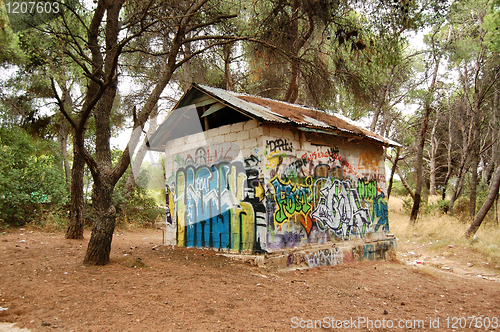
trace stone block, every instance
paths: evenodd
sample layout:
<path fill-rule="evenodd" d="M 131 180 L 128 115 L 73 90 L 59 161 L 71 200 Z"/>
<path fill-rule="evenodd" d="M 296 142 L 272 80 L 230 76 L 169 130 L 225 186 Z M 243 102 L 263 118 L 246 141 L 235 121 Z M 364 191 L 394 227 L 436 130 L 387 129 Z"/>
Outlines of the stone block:
<path fill-rule="evenodd" d="M 227 125 L 225 126 L 219 127 L 219 135 L 224 135 L 228 133 L 230 133 L 231 129 L 231 125 Z"/>
<path fill-rule="evenodd" d="M 241 123 L 236 123 L 231 125 L 231 129 L 230 127 L 231 132 L 235 132 L 238 133 L 242 131 L 243 131 L 243 124 L 245 123 L 239 122 Z"/>
<path fill-rule="evenodd" d="M 257 145 L 257 139 L 255 138 L 250 138 L 244 141 L 243 140 L 242 146 L 240 148 L 248 149 L 252 149 L 256 147 Z"/>
<path fill-rule="evenodd" d="M 261 127 L 257 127 L 250 130 L 249 133 L 250 138 L 257 138 L 263 135 L 263 132 Z"/>
<path fill-rule="evenodd" d="M 250 138 L 250 131 L 245 130 L 235 133 L 237 136 L 237 142 L 240 141 L 242 141 Z"/>
<path fill-rule="evenodd" d="M 257 120 L 250 120 L 243 124 L 243 130 L 250 130 L 258 127 L 258 123 L 259 124 Z"/>

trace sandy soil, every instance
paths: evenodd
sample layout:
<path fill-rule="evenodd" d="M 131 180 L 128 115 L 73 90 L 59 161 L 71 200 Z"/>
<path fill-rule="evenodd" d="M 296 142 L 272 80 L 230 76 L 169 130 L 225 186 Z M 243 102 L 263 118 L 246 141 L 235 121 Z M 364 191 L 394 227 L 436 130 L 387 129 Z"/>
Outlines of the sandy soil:
<path fill-rule="evenodd" d="M 117 231 L 113 242 L 111 264 L 101 267 L 83 267 L 82 262 L 89 234 L 85 234 L 86 240 L 65 240 L 61 234 L 24 230 L 14 230 L 0 235 L 0 308 L 0 321 L 15 323 L 17 327 L 38 331 L 251 331 L 290 331 L 297 327 L 321 327 L 328 331 L 333 319 L 356 323 L 350 330 L 367 331 L 367 320 L 372 320 L 371 330 L 392 330 L 400 326 L 407 327 L 397 330 L 420 331 L 425 330 L 440 331 L 463 330 L 459 326 L 489 325 L 489 330 L 500 330 L 500 285 L 498 281 L 498 269 L 493 269 L 485 264 L 466 264 L 481 258 L 468 256 L 461 259 L 454 255 L 442 258 L 446 261 L 431 260 L 442 253 L 427 251 L 425 247 L 407 242 L 399 244 L 399 262 L 370 262 L 304 270 L 272 271 L 237 262 L 208 250 L 170 248 L 159 246 L 162 236 L 159 230 Z M 462 268 L 467 273 L 458 273 Z M 430 328 L 431 319 L 435 327 Z"/>

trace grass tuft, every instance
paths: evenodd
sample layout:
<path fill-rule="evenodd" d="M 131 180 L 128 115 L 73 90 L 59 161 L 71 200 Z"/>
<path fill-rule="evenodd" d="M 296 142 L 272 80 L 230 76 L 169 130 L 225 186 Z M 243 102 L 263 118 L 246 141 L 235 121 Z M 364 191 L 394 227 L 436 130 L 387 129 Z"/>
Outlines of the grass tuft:
<path fill-rule="evenodd" d="M 458 217 L 452 217 L 446 214 L 438 213 L 421 213 L 415 225 L 410 227 L 409 218 L 409 213 L 405 211 L 404 202 L 404 198 L 396 197 L 391 197 L 388 204 L 389 212 L 389 220 L 391 233 L 395 234 L 400 240 L 408 240 L 421 243 L 427 243 L 432 242 L 431 249 L 438 249 L 448 246 L 464 246 L 485 255 L 489 260 L 500 261 L 500 248 L 498 244 L 500 239 L 500 226 L 495 225 L 491 222 L 484 221 L 473 239 L 465 239 L 464 234 L 470 223 L 465 223 Z"/>

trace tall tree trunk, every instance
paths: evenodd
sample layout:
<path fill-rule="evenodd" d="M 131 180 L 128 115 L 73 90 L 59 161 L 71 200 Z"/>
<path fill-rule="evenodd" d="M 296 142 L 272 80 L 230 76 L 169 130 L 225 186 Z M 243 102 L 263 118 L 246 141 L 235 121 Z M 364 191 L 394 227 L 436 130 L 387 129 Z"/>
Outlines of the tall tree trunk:
<path fill-rule="evenodd" d="M 67 239 L 83 239 L 85 215 L 84 202 L 84 175 L 85 161 L 74 141 L 73 154 L 74 154 L 71 181 L 71 194 L 70 217 L 70 222 L 65 237 Z"/>
<path fill-rule="evenodd" d="M 472 120 L 469 126 L 469 130 L 464 130 L 467 126 L 465 121 L 467 116 L 464 116 L 464 118 L 460 118 L 461 122 L 462 140 L 462 154 L 460 164 L 458 169 L 457 180 L 456 184 L 453 190 L 452 196 L 449 203 L 449 209 L 450 215 L 453 215 L 453 209 L 455 201 L 460 197 L 463 186 L 464 178 L 467 172 L 470 161 L 470 153 L 472 146 L 472 139 L 473 125 Z M 465 90 L 468 91 L 468 85 L 466 84 Z M 462 80 L 467 81 L 467 77 Z M 464 104 L 467 105 L 468 103 L 464 101 Z M 465 76 L 468 74 L 466 72 Z"/>
<path fill-rule="evenodd" d="M 467 230 L 464 235 L 467 238 L 469 238 L 475 234 L 481 225 L 484 218 L 490 209 L 494 202 L 496 197 L 499 193 L 500 181 L 500 165 L 497 166 L 491 182 L 490 187 L 489 193 L 485 201 L 475 217 L 473 222 Z"/>
<path fill-rule="evenodd" d="M 439 108 L 436 112 L 435 120 L 431 131 L 430 140 L 430 172 L 430 176 L 429 174 L 430 180 L 430 194 L 431 196 L 435 195 L 436 184 L 437 162 L 437 154 L 439 143 L 436 134 L 437 127 L 440 116 Z"/>
<path fill-rule="evenodd" d="M 93 197 L 92 196 L 94 210 L 96 214 L 96 219 L 94 223 L 91 235 L 84 260 L 84 264 L 89 265 L 104 265 L 108 263 L 110 255 L 112 238 L 116 223 L 116 211 L 112 201 L 112 197 L 114 186 L 107 181 L 99 182 L 94 182 Z"/>
<path fill-rule="evenodd" d="M 386 85 L 384 85 L 382 95 L 378 94 L 380 99 L 375 110 L 370 127 L 370 131 L 375 132 L 379 117 L 382 112 L 385 102 L 387 91 L 388 90 Z"/>
<path fill-rule="evenodd" d="M 398 146 L 396 149 L 396 154 L 395 159 L 393 163 L 393 165 L 391 169 L 391 174 L 390 176 L 389 183 L 387 191 L 387 200 L 389 200 L 392 189 L 394 175 L 396 170 L 397 164 L 397 163 L 399 160 L 400 149 Z"/>
<path fill-rule="evenodd" d="M 498 113 L 499 107 L 500 95 L 498 77 L 496 77 L 496 81 L 494 86 L 493 105 L 493 110 L 494 110 L 492 123 L 491 126 L 493 134 L 492 135 L 492 141 L 496 140 L 495 139 L 495 129 L 500 125 L 497 113 Z M 490 178 L 491 174 L 495 168 L 496 165 L 499 161 L 494 158 L 496 154 L 499 147 L 498 143 L 492 146 L 492 151 L 491 158 L 484 168 L 482 175 L 482 182 L 481 180 L 483 186 L 487 185 Z M 498 76 L 498 71 L 500 68 L 497 68 L 497 74 Z"/>
<path fill-rule="evenodd" d="M 440 59 L 436 59 L 436 62 L 431 82 L 425 104 L 425 112 L 422 126 L 420 143 L 418 146 L 416 160 L 416 179 L 417 177 L 416 185 L 414 202 L 410 216 L 410 223 L 415 224 L 418 216 L 421 198 L 422 186 L 424 182 L 423 169 L 423 152 L 425 143 L 425 139 L 431 108 L 432 95 L 433 95 L 439 67 Z"/>
<path fill-rule="evenodd" d="M 450 112 L 448 120 L 448 137 L 447 158 L 447 173 L 445 177 L 444 184 L 444 186 L 442 194 L 442 200 L 445 200 L 448 183 L 449 180 L 453 171 L 452 164 L 453 155 L 452 157 L 453 142 L 453 138 L 452 129 L 453 118 L 452 113 L 449 106 L 449 98 L 448 101 L 448 108 Z"/>
<path fill-rule="evenodd" d="M 108 85 L 96 105 L 94 113 L 96 128 L 95 160 L 90 166 L 94 182 L 93 186 L 92 203 L 96 216 L 91 235 L 84 260 L 84 264 L 97 265 L 103 265 L 108 264 L 112 238 L 116 222 L 116 211 L 112 199 L 112 194 L 117 180 L 113 182 L 113 168 L 111 156 L 110 140 L 111 136 L 110 123 L 111 113 L 117 90 L 118 79 L 116 73 L 116 67 L 114 60 L 117 56 L 117 42 L 119 30 L 118 17 L 123 4 L 123 0 L 106 3 L 106 54 L 102 75 L 108 80 Z M 96 54 L 98 59 L 100 54 Z"/>
<path fill-rule="evenodd" d="M 291 73 L 290 80 L 287 91 L 284 98 L 285 102 L 293 103 L 296 101 L 298 94 L 298 84 L 297 86 L 298 70 L 297 55 L 300 48 L 296 46 L 298 46 L 298 36 L 299 32 L 298 30 L 299 24 L 298 19 L 299 15 L 298 14 L 300 5 L 299 0 L 293 0 L 292 11 L 292 25 L 290 33 L 293 41 L 292 51 L 293 57 L 291 60 Z"/>
<path fill-rule="evenodd" d="M 84 226 L 85 220 L 84 195 L 84 178 L 85 160 L 79 149 L 79 145 L 83 146 L 84 140 L 85 126 L 82 126 L 80 130 L 73 133 L 73 163 L 71 171 L 71 181 L 70 190 L 71 194 L 70 213 L 70 219 L 68 228 L 65 235 L 65 239 L 83 239 Z M 68 113 L 72 113 L 73 105 L 69 91 L 66 86 L 66 82 L 59 82 L 59 85 L 63 93 L 61 101 L 65 109 Z M 78 115 L 77 124 L 83 121 L 82 117 Z M 69 121 L 65 118 L 64 120 L 69 128 Z"/>
<path fill-rule="evenodd" d="M 183 77 L 181 84 L 181 87 L 183 91 L 187 91 L 187 90 L 193 81 L 193 76 L 191 63 L 192 62 L 188 61 L 183 65 L 182 69 Z M 191 43 L 189 42 L 183 45 L 183 55 L 184 59 L 188 59 L 192 56 Z"/>
<path fill-rule="evenodd" d="M 69 165 L 67 142 L 69 134 L 70 126 L 69 122 L 61 115 L 60 123 L 60 127 L 58 133 L 58 139 L 59 145 L 63 158 L 63 167 L 65 175 L 66 185 L 68 192 L 71 192 L 71 169 Z"/>
<path fill-rule="evenodd" d="M 480 138 L 481 104 L 482 100 L 481 93 L 481 84 L 478 79 L 481 69 L 479 58 L 476 62 L 474 86 L 473 105 L 473 140 L 471 174 L 470 193 L 470 197 L 469 214 L 472 219 L 475 215 L 476 209 L 476 203 L 478 176 L 477 171 L 477 167 L 479 162 Z"/>
<path fill-rule="evenodd" d="M 224 68 L 224 74 L 225 80 L 224 78 L 225 88 L 226 90 L 233 91 L 234 89 L 234 85 L 232 77 L 230 65 L 231 65 L 232 45 L 230 44 L 224 44 L 223 46 Z"/>
<path fill-rule="evenodd" d="M 307 31 L 303 36 L 299 36 L 299 12 L 301 4 L 301 0 L 293 0 L 292 11 L 292 25 L 290 33 L 293 43 L 291 53 L 291 76 L 287 91 L 283 101 L 294 103 L 298 97 L 298 87 L 299 65 L 299 52 L 300 50 L 311 36 L 315 28 L 314 17 L 313 12 L 305 8 L 307 12 L 309 26 Z"/>
<path fill-rule="evenodd" d="M 449 206 L 450 215 L 453 215 L 453 210 L 454 204 L 456 200 L 460 196 L 462 192 L 464 179 L 466 174 L 468 170 L 469 158 L 469 154 L 470 148 L 466 147 L 466 150 L 463 155 L 462 158 L 457 177 L 457 181 L 451 197 L 450 199 Z"/>
<path fill-rule="evenodd" d="M 469 200 L 470 200 L 469 207 L 469 215 L 472 219 L 473 218 L 476 212 L 477 189 L 478 177 L 477 168 L 479 160 L 478 151 L 474 151 L 472 156 L 471 169 L 470 191 L 470 195 Z"/>

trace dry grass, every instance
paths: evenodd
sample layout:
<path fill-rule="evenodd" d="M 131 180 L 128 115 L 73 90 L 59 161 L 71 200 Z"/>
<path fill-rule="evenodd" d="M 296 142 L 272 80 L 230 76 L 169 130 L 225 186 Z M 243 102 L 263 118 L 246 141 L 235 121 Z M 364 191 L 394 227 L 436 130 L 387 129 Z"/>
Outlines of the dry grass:
<path fill-rule="evenodd" d="M 435 249 L 449 245 L 460 246 L 465 246 L 481 253 L 492 259 L 496 260 L 500 259 L 500 250 L 498 244 L 500 240 L 500 226 L 495 226 L 490 222 L 483 222 L 474 239 L 465 239 L 464 234 L 470 223 L 462 223 L 455 217 L 439 213 L 421 214 L 418 219 L 416 225 L 410 227 L 409 220 L 409 215 L 403 211 L 403 200 L 399 197 L 391 197 L 388 204 L 389 212 L 390 227 L 391 233 L 395 234 L 400 240 L 409 240 L 424 243 L 432 242 Z"/>

